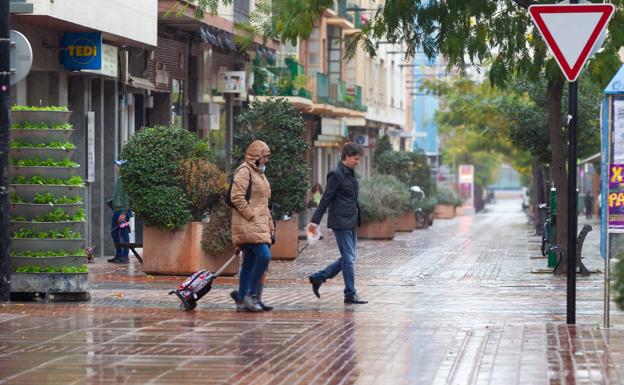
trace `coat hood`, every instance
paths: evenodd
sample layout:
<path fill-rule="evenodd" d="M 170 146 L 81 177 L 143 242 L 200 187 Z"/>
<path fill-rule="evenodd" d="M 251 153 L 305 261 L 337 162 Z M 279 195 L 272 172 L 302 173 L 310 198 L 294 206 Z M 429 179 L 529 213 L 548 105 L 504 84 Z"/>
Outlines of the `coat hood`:
<path fill-rule="evenodd" d="M 258 140 L 254 140 L 248 147 L 246 151 L 245 157 L 245 161 L 252 166 L 256 167 L 255 162 L 262 157 L 270 154 L 270 150 L 268 146 L 265 142 Z"/>

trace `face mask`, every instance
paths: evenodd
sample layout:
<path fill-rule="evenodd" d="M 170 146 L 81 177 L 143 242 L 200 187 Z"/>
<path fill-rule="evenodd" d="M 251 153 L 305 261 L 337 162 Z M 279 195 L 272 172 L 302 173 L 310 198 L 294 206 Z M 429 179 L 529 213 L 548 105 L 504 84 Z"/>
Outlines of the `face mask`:
<path fill-rule="evenodd" d="M 264 173 L 266 170 L 266 165 L 260 165 L 259 168 L 262 173 Z"/>

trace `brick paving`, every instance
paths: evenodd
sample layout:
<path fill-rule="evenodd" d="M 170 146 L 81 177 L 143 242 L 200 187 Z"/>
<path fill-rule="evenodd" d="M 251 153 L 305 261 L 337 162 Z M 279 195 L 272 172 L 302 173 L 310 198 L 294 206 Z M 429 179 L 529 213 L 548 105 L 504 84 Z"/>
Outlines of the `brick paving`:
<path fill-rule="evenodd" d="M 516 201 L 501 200 L 486 213 L 435 222 L 431 229 L 398 234 L 394 241 L 358 241 L 357 286 L 361 296 L 371 302 L 366 305 L 343 305 L 340 277 L 321 286 L 321 301 L 314 297 L 305 278 L 339 255 L 330 233 L 325 232 L 326 239 L 307 248 L 295 262 L 272 262 L 264 299 L 277 307 L 274 312 L 258 314 L 236 313 L 228 294 L 237 283 L 236 277 L 222 277 L 194 313 L 179 312 L 177 298 L 166 294 L 183 278 L 144 275 L 133 261 L 129 267 L 113 266 L 99 260 L 90 270 L 90 303 L 13 303 L 0 305 L 0 384 L 392 384 L 624 384 L 624 313 L 612 306 L 612 330 L 600 329 L 602 314 L 602 263 L 598 254 L 599 231 L 595 222 L 584 248 L 586 266 L 596 273 L 578 279 L 577 326 L 565 326 L 565 277 L 554 277 L 545 268 L 546 260 L 539 255 L 539 245 Z"/>

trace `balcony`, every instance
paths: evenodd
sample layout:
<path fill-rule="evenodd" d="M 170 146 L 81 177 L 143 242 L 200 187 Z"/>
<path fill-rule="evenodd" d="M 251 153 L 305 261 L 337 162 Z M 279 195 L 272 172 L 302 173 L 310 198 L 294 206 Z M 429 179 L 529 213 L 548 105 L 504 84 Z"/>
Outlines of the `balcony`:
<path fill-rule="evenodd" d="M 364 117 L 367 107 L 362 105 L 362 87 L 356 86 L 349 89 L 344 81 L 330 82 L 328 75 L 321 73 L 317 73 L 315 77 L 310 80 L 310 85 L 309 89 L 315 89 L 315 94 L 313 98 L 314 104 L 312 112 L 321 115 L 329 114 L 331 115 Z"/>
<path fill-rule="evenodd" d="M 254 66 L 254 82 L 252 89 L 255 96 L 250 99 L 255 100 L 265 100 L 272 97 L 284 97 L 297 108 L 304 111 L 309 110 L 312 106 L 312 93 L 306 88 L 308 85 L 308 78 L 303 71 L 303 67 L 293 60 L 287 61 L 287 67 L 268 67 Z"/>
<path fill-rule="evenodd" d="M 328 25 L 336 26 L 342 29 L 350 30 L 354 30 L 354 20 L 353 16 L 348 13 L 347 8 L 347 0 L 338 0 L 334 7 L 337 11 L 337 16 L 332 16 L 328 17 L 326 21 Z"/>

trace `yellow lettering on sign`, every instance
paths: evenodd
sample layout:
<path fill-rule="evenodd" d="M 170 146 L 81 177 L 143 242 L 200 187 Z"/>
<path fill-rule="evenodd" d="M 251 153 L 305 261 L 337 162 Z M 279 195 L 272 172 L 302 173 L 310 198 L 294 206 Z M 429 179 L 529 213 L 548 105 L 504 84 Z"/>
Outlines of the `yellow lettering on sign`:
<path fill-rule="evenodd" d="M 615 182 L 622 183 L 623 181 L 623 177 L 622 175 L 623 169 L 622 167 L 618 167 L 614 166 L 611 168 L 612 176 L 610 182 L 613 183 L 617 183 Z"/>
<path fill-rule="evenodd" d="M 610 193 L 608 197 L 609 203 L 609 207 L 616 207 L 623 206 L 624 204 L 624 193 Z"/>
<path fill-rule="evenodd" d="M 70 56 L 85 57 L 93 56 L 97 56 L 97 47 L 93 46 L 75 46 L 73 45 L 68 47 L 69 53 Z"/>

